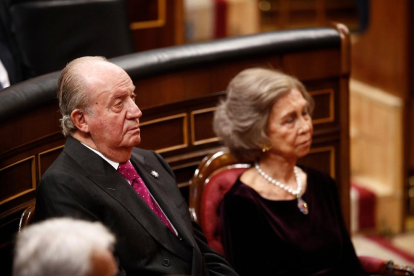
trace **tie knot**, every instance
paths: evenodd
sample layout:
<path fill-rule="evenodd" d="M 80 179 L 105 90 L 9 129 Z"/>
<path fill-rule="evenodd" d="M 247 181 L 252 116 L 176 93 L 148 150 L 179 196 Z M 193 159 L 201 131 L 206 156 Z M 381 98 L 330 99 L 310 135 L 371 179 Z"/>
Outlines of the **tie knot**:
<path fill-rule="evenodd" d="M 129 161 L 125 163 L 120 163 L 118 168 L 118 172 L 121 174 L 128 180 L 132 183 L 133 180 L 139 178 L 139 176 L 137 172 L 130 162 Z"/>

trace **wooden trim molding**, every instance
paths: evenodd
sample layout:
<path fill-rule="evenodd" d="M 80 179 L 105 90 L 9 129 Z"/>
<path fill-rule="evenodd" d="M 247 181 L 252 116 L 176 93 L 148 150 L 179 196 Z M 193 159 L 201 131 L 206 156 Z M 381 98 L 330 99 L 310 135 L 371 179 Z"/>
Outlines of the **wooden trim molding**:
<path fill-rule="evenodd" d="M 182 144 L 177 145 L 165 148 L 158 149 L 154 150 L 158 153 L 162 153 L 179 149 L 183 148 L 188 147 L 189 143 L 188 142 L 188 117 L 186 113 L 182 113 L 176 115 L 164 117 L 157 119 L 152 120 L 141 123 L 140 122 L 140 127 L 147 125 L 155 124 L 158 123 L 162 122 L 179 118 L 183 118 L 183 126 L 182 124 L 183 137 L 184 143 Z"/>
<path fill-rule="evenodd" d="M 329 99 L 329 117 L 316 119 L 312 120 L 313 125 L 331 122 L 334 122 L 335 118 L 335 114 L 334 97 L 335 97 L 333 89 L 324 89 L 326 90 L 321 90 L 310 92 L 308 93 L 314 98 L 315 96 L 328 94 L 330 98 Z"/>
<path fill-rule="evenodd" d="M 338 32 L 341 38 L 341 74 L 347 76 L 349 76 L 351 68 L 351 57 L 350 53 L 351 51 L 351 47 L 350 36 L 348 28 L 344 24 L 336 22 L 333 22 L 333 26 Z"/>
<path fill-rule="evenodd" d="M 166 0 L 158 0 L 158 19 L 156 20 L 145 21 L 135 22 L 130 23 L 130 29 L 133 30 L 143 29 L 156 28 L 165 26 L 166 20 Z"/>
<path fill-rule="evenodd" d="M 62 145 L 57 147 L 56 147 L 39 153 L 38 156 L 38 178 L 40 182 L 40 180 L 42 175 L 41 172 L 41 156 L 48 153 L 64 148 L 64 145 Z"/>
<path fill-rule="evenodd" d="M 212 137 L 212 138 L 197 140 L 196 142 L 195 133 L 195 115 L 200 114 L 206 113 L 213 112 L 218 108 L 216 107 L 209 107 L 211 108 L 207 108 L 194 111 L 191 112 L 191 141 L 192 145 L 198 145 L 205 144 L 218 141 L 220 140 L 219 137 Z"/>
<path fill-rule="evenodd" d="M 35 157 L 34 155 L 16 162 L 0 169 L 0 173 L 1 172 L 16 165 L 26 161 L 31 160 L 31 173 L 32 183 L 31 188 L 19 193 L 12 196 L 2 201 L 0 201 L 0 205 L 2 205 L 5 203 L 22 196 L 28 193 L 36 190 L 36 170 L 35 161 Z"/>

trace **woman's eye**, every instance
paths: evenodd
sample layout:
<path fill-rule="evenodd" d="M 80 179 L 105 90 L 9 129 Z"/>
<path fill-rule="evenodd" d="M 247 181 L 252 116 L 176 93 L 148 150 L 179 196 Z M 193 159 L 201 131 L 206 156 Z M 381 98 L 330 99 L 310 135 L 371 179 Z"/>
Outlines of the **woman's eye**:
<path fill-rule="evenodd" d="M 293 123 L 294 121 L 294 117 L 290 117 L 286 119 L 285 123 Z"/>

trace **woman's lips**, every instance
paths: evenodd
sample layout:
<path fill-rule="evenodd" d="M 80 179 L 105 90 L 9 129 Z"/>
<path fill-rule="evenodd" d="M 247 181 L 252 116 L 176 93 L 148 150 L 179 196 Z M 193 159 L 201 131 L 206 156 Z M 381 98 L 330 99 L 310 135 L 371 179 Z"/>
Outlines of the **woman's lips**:
<path fill-rule="evenodd" d="M 307 146 L 311 144 L 312 140 L 310 139 L 308 140 L 307 140 L 299 144 L 299 146 Z"/>

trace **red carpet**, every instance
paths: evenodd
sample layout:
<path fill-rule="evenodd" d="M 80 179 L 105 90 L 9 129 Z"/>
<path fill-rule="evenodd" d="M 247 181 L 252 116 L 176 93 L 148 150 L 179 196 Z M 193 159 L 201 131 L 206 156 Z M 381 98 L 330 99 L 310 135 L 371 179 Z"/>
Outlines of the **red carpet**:
<path fill-rule="evenodd" d="M 376 195 L 371 191 L 355 183 L 351 183 L 351 187 L 357 191 L 358 197 L 358 208 L 357 212 L 358 216 L 358 230 L 366 230 L 375 229 L 376 225 L 375 219 L 376 217 L 375 211 L 376 209 Z"/>
<path fill-rule="evenodd" d="M 364 237 L 376 243 L 382 247 L 392 252 L 402 258 L 412 263 L 414 263 L 414 255 L 403 250 L 399 248 L 398 248 L 389 241 L 379 236 L 373 235 L 367 235 Z"/>

